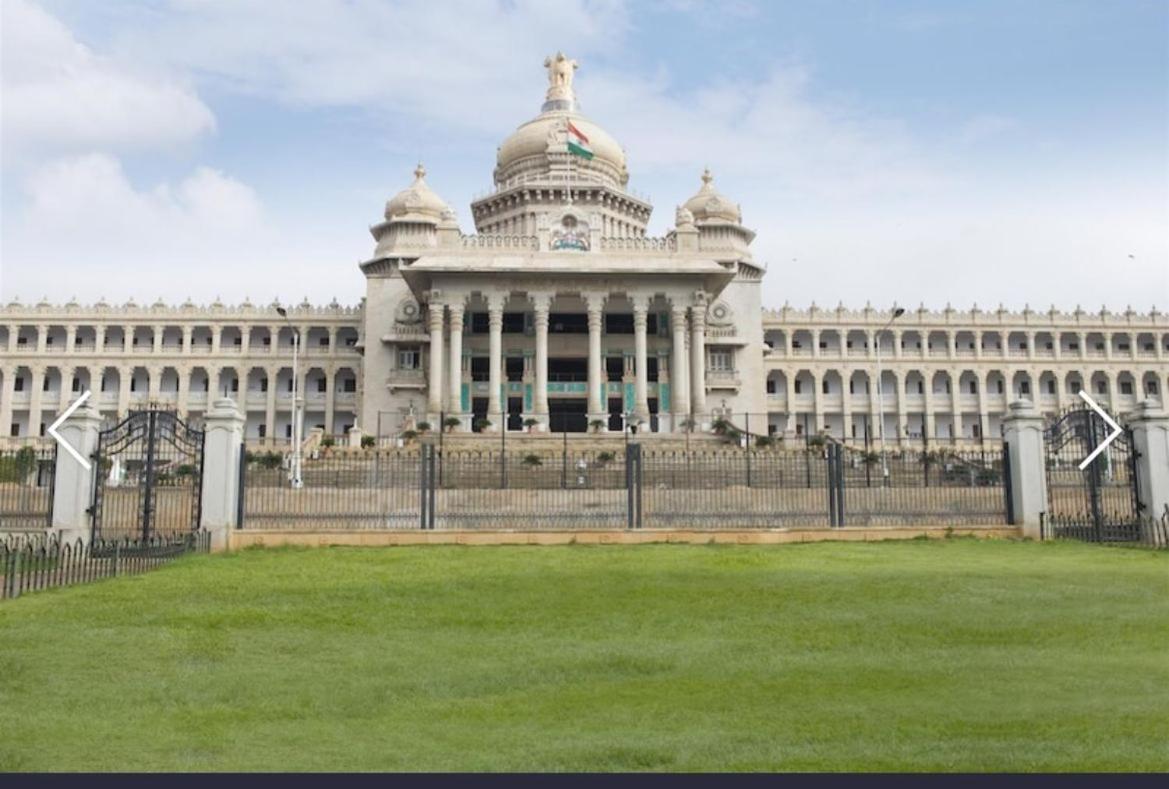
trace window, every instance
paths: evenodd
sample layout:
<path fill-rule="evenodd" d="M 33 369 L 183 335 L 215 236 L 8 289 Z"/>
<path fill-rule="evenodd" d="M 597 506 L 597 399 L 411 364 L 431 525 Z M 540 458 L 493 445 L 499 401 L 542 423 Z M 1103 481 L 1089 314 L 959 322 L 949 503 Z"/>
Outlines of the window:
<path fill-rule="evenodd" d="M 732 369 L 731 352 L 727 350 L 718 350 L 712 349 L 709 353 L 709 369 L 716 371 L 728 371 Z"/>
<path fill-rule="evenodd" d="M 799 340 L 793 340 L 792 343 L 792 348 L 795 349 L 799 349 L 803 346 Z"/>
<path fill-rule="evenodd" d="M 1107 393 L 1107 389 L 1106 385 L 1104 381 L 1098 381 L 1096 388 L 1097 394 L 1103 395 Z"/>
<path fill-rule="evenodd" d="M 419 368 L 420 359 L 419 358 L 419 350 L 417 347 L 399 348 L 398 361 L 399 368 L 405 370 L 414 370 Z"/>
<path fill-rule="evenodd" d="M 287 387 L 286 391 L 293 392 L 294 378 L 290 377 L 287 382 Z"/>
<path fill-rule="evenodd" d="M 1146 394 L 1157 395 L 1158 389 L 1157 382 L 1151 380 L 1146 383 Z"/>
<path fill-rule="evenodd" d="M 262 345 L 266 347 L 270 347 L 272 342 L 271 336 L 263 337 Z"/>
<path fill-rule="evenodd" d="M 470 334 L 487 334 L 489 331 L 489 313 L 479 312 L 470 313 L 469 328 Z"/>
<path fill-rule="evenodd" d="M 346 393 L 356 393 L 356 378 L 345 378 L 342 383 L 342 391 Z"/>
<path fill-rule="evenodd" d="M 1118 350 L 1123 351 L 1130 351 L 1130 344 L 1126 343 L 1118 343 Z"/>
<path fill-rule="evenodd" d="M 72 392 L 80 392 L 81 384 L 80 379 L 75 376 L 72 380 L 71 388 Z"/>
<path fill-rule="evenodd" d="M 329 336 L 323 336 L 319 338 L 319 347 L 329 347 Z"/>
<path fill-rule="evenodd" d="M 1047 383 L 1047 393 L 1052 395 L 1056 394 L 1056 384 L 1055 380 L 1049 380 Z"/>
<path fill-rule="evenodd" d="M 802 390 L 802 381 L 797 378 L 794 382 L 794 389 L 793 387 L 794 394 L 801 394 Z"/>
<path fill-rule="evenodd" d="M 826 379 L 822 381 L 822 394 L 829 394 L 829 381 Z"/>
<path fill-rule="evenodd" d="M 1079 344 L 1076 342 L 1071 342 L 1068 346 L 1068 350 L 1074 351 L 1079 350 Z"/>
<path fill-rule="evenodd" d="M 268 392 L 268 381 L 267 376 L 259 380 L 259 392 Z"/>
<path fill-rule="evenodd" d="M 233 345 L 236 346 L 241 346 L 242 348 L 242 336 L 240 337 L 235 337 L 233 340 Z"/>
<path fill-rule="evenodd" d="M 28 337 L 18 337 L 17 342 L 17 346 L 23 346 L 28 344 Z"/>
<path fill-rule="evenodd" d="M 13 422 L 10 427 L 10 437 L 20 437 L 20 427 L 19 423 Z"/>
<path fill-rule="evenodd" d="M 774 394 L 777 392 L 776 383 L 775 379 L 769 377 L 766 381 L 766 394 Z"/>
<path fill-rule="evenodd" d="M 14 392 L 23 392 L 25 384 L 25 379 L 22 377 L 17 377 L 14 382 Z"/>
<path fill-rule="evenodd" d="M 42 383 L 42 391 L 48 392 L 50 388 L 50 381 L 48 376 L 44 376 Z"/>
<path fill-rule="evenodd" d="M 996 390 L 998 394 L 1004 394 L 1004 381 L 1000 379 L 997 383 L 997 388 Z"/>
<path fill-rule="evenodd" d="M 234 378 L 231 382 L 230 391 L 234 393 L 238 393 L 239 389 L 239 378 Z"/>
<path fill-rule="evenodd" d="M 1133 394 L 1133 385 L 1131 381 L 1121 381 L 1120 384 L 1120 390 L 1121 394 L 1128 395 Z"/>
<path fill-rule="evenodd" d="M 972 437 L 977 439 L 981 437 L 981 425 L 977 423 L 971 424 Z"/>
<path fill-rule="evenodd" d="M 257 437 L 262 439 L 266 437 L 266 424 L 261 423 L 257 427 Z"/>
<path fill-rule="evenodd" d="M 917 393 L 923 395 L 924 393 L 924 380 L 919 380 L 917 383 Z"/>
<path fill-rule="evenodd" d="M 970 381 L 968 388 L 970 394 L 977 394 L 977 381 Z"/>
<path fill-rule="evenodd" d="M 327 379 L 323 377 L 318 379 L 317 380 L 317 393 L 325 393 L 327 390 Z"/>
<path fill-rule="evenodd" d="M 288 423 L 285 427 L 285 439 L 292 439 L 292 425 Z"/>
<path fill-rule="evenodd" d="M 1019 395 L 1030 395 L 1030 381 L 1020 381 L 1019 386 Z"/>

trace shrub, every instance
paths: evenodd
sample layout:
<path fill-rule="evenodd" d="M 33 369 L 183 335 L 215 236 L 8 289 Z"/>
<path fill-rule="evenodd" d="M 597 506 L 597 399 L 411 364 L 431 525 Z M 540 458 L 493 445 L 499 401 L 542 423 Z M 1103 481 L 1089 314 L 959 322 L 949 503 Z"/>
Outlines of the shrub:
<path fill-rule="evenodd" d="M 599 432 L 603 428 L 605 424 L 604 420 L 600 419 L 592 419 L 589 424 L 594 431 Z"/>
<path fill-rule="evenodd" d="M 423 420 L 423 421 L 418 422 L 416 426 L 417 432 L 421 433 L 429 431 L 431 428 L 431 424 L 427 421 Z"/>
<path fill-rule="evenodd" d="M 411 441 L 417 438 L 419 434 L 416 430 L 404 430 L 401 434 L 401 438 L 405 441 Z"/>
<path fill-rule="evenodd" d="M 875 451 L 869 451 L 862 454 L 862 462 L 870 466 L 878 464 L 880 461 L 880 454 Z"/>
<path fill-rule="evenodd" d="M 523 420 L 523 426 L 530 428 L 539 425 L 539 420 L 530 417 Z"/>
<path fill-rule="evenodd" d="M 459 426 L 461 423 L 461 418 L 450 416 L 443 419 L 443 426 L 449 430 Z"/>
<path fill-rule="evenodd" d="M 523 457 L 522 462 L 523 465 L 532 468 L 537 467 L 542 465 L 542 461 L 540 457 L 534 454 L 528 454 Z"/>
<path fill-rule="evenodd" d="M 485 418 L 477 418 L 474 422 L 474 428 L 479 431 L 482 431 L 492 426 L 492 423 L 490 419 Z"/>
<path fill-rule="evenodd" d="M 770 436 L 764 435 L 758 435 L 755 442 L 757 448 L 767 448 L 772 447 L 775 443 L 774 439 Z"/>
<path fill-rule="evenodd" d="M 363 449 L 373 448 L 376 444 L 376 440 L 374 436 L 364 435 L 360 439 L 360 444 Z"/>
<path fill-rule="evenodd" d="M 820 433 L 818 433 L 808 438 L 808 446 L 818 448 L 822 448 L 826 443 L 826 439 L 824 435 Z"/>
<path fill-rule="evenodd" d="M 7 482 L 23 482 L 32 472 L 36 465 L 36 454 L 34 449 L 30 447 L 22 447 L 12 457 L 0 458 L 0 481 Z"/>
<path fill-rule="evenodd" d="M 726 434 L 729 428 L 731 429 L 729 422 L 726 419 L 719 417 L 712 422 L 711 428 L 714 433 L 721 435 Z"/>
<path fill-rule="evenodd" d="M 597 461 L 598 465 L 603 465 L 615 460 L 615 453 L 610 451 L 602 451 L 597 456 Z"/>
<path fill-rule="evenodd" d="M 332 436 L 323 436 L 320 443 L 323 448 L 332 448 L 335 444 L 335 438 Z"/>

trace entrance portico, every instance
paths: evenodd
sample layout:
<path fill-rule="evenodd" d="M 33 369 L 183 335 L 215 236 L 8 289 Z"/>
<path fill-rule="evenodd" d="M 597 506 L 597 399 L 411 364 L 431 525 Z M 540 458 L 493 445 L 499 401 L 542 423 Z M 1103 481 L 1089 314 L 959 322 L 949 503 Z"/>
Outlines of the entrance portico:
<path fill-rule="evenodd" d="M 507 400 L 521 396 L 523 421 L 534 420 L 533 429 L 609 430 L 612 400 L 619 400 L 624 421 L 648 429 L 653 420 L 664 430 L 679 430 L 683 421 L 709 422 L 705 407 L 704 317 L 710 290 L 721 290 L 731 275 L 715 261 L 690 261 L 670 272 L 671 285 L 663 288 L 663 276 L 647 283 L 641 274 L 626 277 L 612 270 L 585 277 L 579 270 L 568 272 L 562 262 L 523 261 L 523 271 L 500 272 L 497 259 L 480 268 L 469 266 L 466 257 L 454 262 L 428 257 L 403 270 L 403 276 L 427 311 L 430 332 L 429 363 L 432 378 L 448 372 L 447 386 L 428 386 L 428 417 L 434 425 L 442 417 L 457 417 L 465 430 L 476 426 L 474 401 L 486 399 L 486 430 L 496 431 L 507 424 Z M 621 358 L 620 376 L 613 375 L 613 359 Z M 521 374 L 513 375 L 503 376 L 508 365 Z M 507 364 L 518 357 L 524 360 L 522 367 Z"/>

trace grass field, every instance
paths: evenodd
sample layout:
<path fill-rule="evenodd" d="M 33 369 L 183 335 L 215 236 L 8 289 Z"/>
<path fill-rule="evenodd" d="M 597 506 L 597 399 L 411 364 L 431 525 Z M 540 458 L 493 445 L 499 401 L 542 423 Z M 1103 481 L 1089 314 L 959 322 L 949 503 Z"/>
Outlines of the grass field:
<path fill-rule="evenodd" d="M 0 605 L 0 770 L 1169 770 L 1169 554 L 1079 545 L 957 540 L 757 547 L 641 546 L 256 550 L 187 559 L 145 575 L 26 596 Z"/>

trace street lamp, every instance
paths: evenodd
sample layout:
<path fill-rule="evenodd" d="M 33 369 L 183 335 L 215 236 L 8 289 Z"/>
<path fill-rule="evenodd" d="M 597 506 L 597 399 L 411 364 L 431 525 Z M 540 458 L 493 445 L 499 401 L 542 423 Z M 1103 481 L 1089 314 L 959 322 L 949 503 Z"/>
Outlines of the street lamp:
<path fill-rule="evenodd" d="M 887 483 L 889 475 L 886 453 L 885 438 L 882 377 L 881 362 L 881 336 L 891 325 L 895 320 L 904 314 L 905 308 L 894 306 L 892 314 L 888 321 L 875 335 L 877 380 L 876 381 L 878 400 L 879 441 L 881 450 L 882 468 L 883 477 Z"/>
<path fill-rule="evenodd" d="M 301 455 L 302 431 L 302 407 L 298 381 L 299 375 L 298 370 L 299 330 L 291 324 L 288 318 L 287 311 L 284 307 L 277 305 L 275 310 L 285 321 L 292 332 L 293 338 L 293 419 L 292 430 L 293 452 L 290 482 L 293 489 L 298 489 L 302 487 L 302 459 Z"/>

